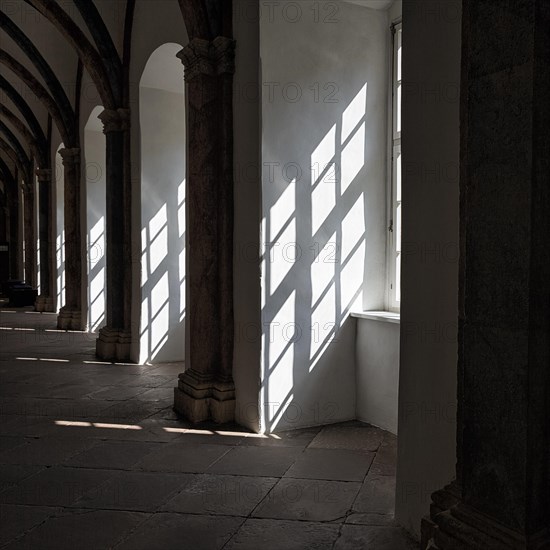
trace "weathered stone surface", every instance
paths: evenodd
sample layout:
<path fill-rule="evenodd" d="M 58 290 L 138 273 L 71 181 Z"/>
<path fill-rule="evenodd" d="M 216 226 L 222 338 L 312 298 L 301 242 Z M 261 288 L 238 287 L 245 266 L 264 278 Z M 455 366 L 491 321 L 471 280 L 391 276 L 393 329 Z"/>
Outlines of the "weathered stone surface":
<path fill-rule="evenodd" d="M 464 43 L 462 96 L 461 209 L 461 250 L 459 342 L 459 394 L 457 482 L 459 504 L 449 503 L 449 510 L 434 500 L 432 523 L 424 525 L 438 548 L 541 548 L 548 544 L 550 478 L 547 464 L 550 373 L 548 366 L 550 359 L 550 255 L 546 236 L 550 230 L 550 196 L 546 179 L 550 166 L 550 143 L 548 139 L 550 76 L 547 60 L 550 47 L 550 5 L 543 0 L 525 0 L 504 5 L 490 0 L 464 1 L 463 25 Z"/>

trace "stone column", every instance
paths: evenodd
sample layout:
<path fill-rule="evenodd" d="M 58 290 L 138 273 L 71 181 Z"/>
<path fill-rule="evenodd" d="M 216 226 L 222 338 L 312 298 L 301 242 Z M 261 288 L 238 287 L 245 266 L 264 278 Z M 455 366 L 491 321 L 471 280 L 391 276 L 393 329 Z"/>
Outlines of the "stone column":
<path fill-rule="evenodd" d="M 106 262 L 107 273 L 106 294 L 106 326 L 101 329 L 96 344 L 96 353 L 101 359 L 116 361 L 129 361 L 131 340 L 131 225 L 131 184 L 129 175 L 128 150 L 128 140 L 130 124 L 130 111 L 125 109 L 103 111 L 99 117 L 103 123 L 106 140 Z"/>
<path fill-rule="evenodd" d="M 65 305 L 60 309 L 58 317 L 58 328 L 65 330 L 86 330 L 86 323 L 82 303 L 83 259 L 84 241 L 81 229 L 81 148 L 65 148 L 59 150 L 64 168 L 64 219 L 65 241 Z"/>
<path fill-rule="evenodd" d="M 187 87 L 188 149 L 187 212 L 188 290 L 187 308 L 189 328 L 187 345 L 190 364 L 185 372 L 180 374 L 178 387 L 175 391 L 174 409 L 194 422 L 212 419 L 218 423 L 234 420 L 235 397 L 232 373 L 233 351 L 233 286 L 232 282 L 233 250 L 232 99 L 230 87 L 234 70 L 234 56 L 235 42 L 229 38 L 219 37 L 212 42 L 195 38 L 178 55 L 184 64 Z"/>
<path fill-rule="evenodd" d="M 35 289 L 37 288 L 37 251 L 36 228 L 36 216 L 35 193 L 35 188 L 33 184 L 25 183 L 23 190 L 24 212 L 23 211 L 24 223 L 24 246 L 25 248 L 24 261 L 25 282 Z"/>
<path fill-rule="evenodd" d="M 0 242 L 7 242 L 8 238 L 8 210 L 7 206 L 0 205 Z"/>
<path fill-rule="evenodd" d="M 10 278 L 18 280 L 22 277 L 21 264 L 21 252 L 20 225 L 20 207 L 19 190 L 15 181 L 13 183 L 13 189 L 8 188 L 7 195 L 8 216 L 7 237 L 10 248 Z"/>
<path fill-rule="evenodd" d="M 457 481 L 447 489 L 434 493 L 431 520 L 424 522 L 424 547 L 443 550 L 468 549 L 550 549 L 550 256 L 548 238 L 550 231 L 550 140 L 548 132 L 550 121 L 550 69 L 547 58 L 550 51 L 550 3 L 545 0 L 502 2 L 495 0 L 465 0 L 463 18 L 461 194 L 461 252 L 459 318 L 459 363 L 457 447 Z"/>
<path fill-rule="evenodd" d="M 53 266 L 52 231 L 52 202 L 51 197 L 52 169 L 36 169 L 36 174 L 38 182 L 38 231 L 40 247 L 39 260 L 40 258 L 40 294 L 37 298 L 35 305 L 35 310 L 41 312 L 53 312 L 55 292 L 54 285 L 55 280 L 52 271 Z"/>

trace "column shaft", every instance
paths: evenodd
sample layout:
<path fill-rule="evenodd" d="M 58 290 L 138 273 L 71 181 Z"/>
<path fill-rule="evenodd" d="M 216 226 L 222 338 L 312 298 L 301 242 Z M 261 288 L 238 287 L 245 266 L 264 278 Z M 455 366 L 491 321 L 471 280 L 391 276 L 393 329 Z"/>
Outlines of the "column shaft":
<path fill-rule="evenodd" d="M 20 203 L 18 195 L 19 192 L 14 181 L 13 189 L 8 189 L 7 195 L 8 205 L 8 233 L 7 237 L 10 247 L 10 277 L 13 279 L 20 279 L 23 275 L 21 271 L 21 250 L 20 227 Z"/>
<path fill-rule="evenodd" d="M 86 330 L 82 300 L 83 268 L 83 257 L 84 241 L 81 229 L 81 148 L 66 148 L 59 151 L 64 167 L 64 219 L 65 241 L 65 306 L 59 311 L 58 324 L 59 329 Z"/>
<path fill-rule="evenodd" d="M 32 185 L 25 185 L 23 192 L 24 208 L 24 227 L 25 259 L 24 263 L 25 281 L 35 289 L 37 286 L 37 251 L 36 228 L 36 216 L 35 195 L 34 186 Z"/>
<path fill-rule="evenodd" d="M 175 409 L 191 420 L 197 422 L 210 419 L 220 422 L 233 420 L 235 403 L 234 385 L 232 375 L 234 330 L 233 309 L 233 164 L 232 75 L 234 71 L 234 40 L 219 36 L 212 42 L 196 38 L 178 54 L 184 63 L 188 103 L 188 150 L 187 215 L 188 285 L 189 295 L 187 301 L 189 332 L 188 370 L 179 376 L 179 385 L 175 392 Z"/>
<path fill-rule="evenodd" d="M 38 201 L 39 235 L 40 251 L 39 255 L 40 263 L 40 286 L 41 290 L 36 302 L 35 307 L 36 311 L 46 311 L 50 312 L 54 311 L 54 301 L 55 293 L 54 282 L 55 280 L 52 273 L 54 253 L 52 239 L 51 237 L 53 232 L 51 185 L 52 173 L 51 169 L 38 169 L 36 173 L 38 180 Z"/>
<path fill-rule="evenodd" d="M 131 264 L 132 260 L 131 249 L 131 183 L 129 175 L 129 134 L 130 114 L 128 110 L 120 109 L 116 110 L 106 110 L 98 117 L 103 121 L 106 140 L 106 259 L 107 268 L 106 301 L 106 326 L 101 329 L 96 346 L 96 352 L 99 357 L 106 360 L 129 361 L 131 340 Z"/>
<path fill-rule="evenodd" d="M 550 547 L 550 488 L 548 463 L 550 455 L 550 307 L 550 255 L 547 239 L 550 229 L 550 191 L 547 180 L 550 167 L 550 141 L 547 130 L 550 119 L 550 70 L 547 62 L 550 49 L 550 7 L 546 0 L 524 0 L 505 4 L 494 0 L 465 0 L 464 5 L 464 48 L 463 65 L 461 183 L 461 251 L 459 345 L 458 489 L 447 510 L 432 509 L 433 533 L 430 547 L 442 549 L 540 549 Z"/>

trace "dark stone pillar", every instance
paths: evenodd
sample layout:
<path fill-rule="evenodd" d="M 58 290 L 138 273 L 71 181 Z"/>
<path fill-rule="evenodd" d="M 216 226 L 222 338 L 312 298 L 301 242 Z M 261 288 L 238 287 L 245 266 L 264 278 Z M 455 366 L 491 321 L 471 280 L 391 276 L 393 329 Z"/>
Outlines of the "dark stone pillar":
<path fill-rule="evenodd" d="M 188 267 L 188 309 L 189 337 L 186 343 L 190 363 L 185 373 L 180 374 L 178 387 L 175 391 L 175 410 L 194 422 L 212 419 L 218 423 L 234 420 L 235 393 L 232 375 L 234 331 L 233 322 L 233 216 L 232 129 L 232 82 L 235 42 L 230 38 L 219 37 L 211 42 L 195 38 L 178 55 L 184 64 L 187 87 L 188 126 L 187 235 Z"/>
<path fill-rule="evenodd" d="M 8 219 L 9 219 L 7 206 L 0 205 L 0 242 L 7 242 L 8 238 Z"/>
<path fill-rule="evenodd" d="M 60 309 L 58 317 L 58 328 L 66 330 L 86 330 L 86 324 L 82 303 L 82 293 L 83 257 L 84 241 L 81 229 L 81 148 L 64 148 L 59 151 L 64 167 L 64 218 L 65 240 L 65 305 Z"/>
<path fill-rule="evenodd" d="M 24 270 L 26 283 L 36 290 L 37 284 L 37 250 L 36 227 L 36 215 L 35 192 L 35 185 L 32 183 L 24 185 L 23 193 L 24 211 L 24 248 L 25 252 L 24 257 Z"/>
<path fill-rule="evenodd" d="M 8 214 L 7 227 L 7 238 L 10 248 L 10 278 L 15 279 L 19 279 L 23 276 L 21 268 L 21 252 L 22 246 L 20 232 L 20 204 L 19 191 L 15 182 L 12 189 L 8 188 L 7 195 L 7 210 Z"/>
<path fill-rule="evenodd" d="M 39 257 L 40 263 L 40 294 L 37 298 L 35 305 L 36 311 L 45 312 L 53 312 L 55 308 L 54 300 L 55 294 L 55 290 L 54 285 L 55 279 L 52 272 L 54 253 L 52 239 L 51 237 L 53 233 L 52 224 L 52 169 L 37 169 L 36 174 L 38 181 L 38 232 L 40 247 Z"/>
<path fill-rule="evenodd" d="M 125 109 L 105 110 L 99 117 L 103 123 L 106 137 L 106 256 L 107 273 L 106 294 L 106 326 L 101 329 L 96 345 L 96 354 L 102 359 L 116 361 L 129 361 L 131 341 L 131 228 L 130 224 L 131 214 L 131 184 L 129 176 L 128 150 L 130 121 L 130 111 Z"/>
<path fill-rule="evenodd" d="M 463 47 L 461 186 L 461 255 L 459 326 L 459 393 L 457 482 L 449 489 L 434 494 L 431 523 L 425 522 L 425 547 L 447 549 L 550 549 L 550 249 L 547 238 L 550 233 L 550 136 L 548 129 L 550 122 L 550 3 L 546 0 L 503 2 L 496 0 L 464 0 Z"/>

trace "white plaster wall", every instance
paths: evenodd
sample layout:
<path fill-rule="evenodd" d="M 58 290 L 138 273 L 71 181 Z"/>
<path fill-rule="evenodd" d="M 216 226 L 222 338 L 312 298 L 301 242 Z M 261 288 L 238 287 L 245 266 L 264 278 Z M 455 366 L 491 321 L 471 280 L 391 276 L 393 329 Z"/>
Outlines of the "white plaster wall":
<path fill-rule="evenodd" d="M 419 536 L 421 517 L 428 513 L 431 493 L 447 484 L 454 477 L 455 463 L 457 353 L 459 202 L 459 96 L 461 45 L 461 0 L 406 0 L 403 4 L 403 215 L 403 241 L 399 421 L 399 439 L 396 511 L 397 521 Z"/>
<path fill-rule="evenodd" d="M 141 357 L 140 334 L 142 302 L 141 297 L 141 254 L 142 202 L 141 176 L 142 165 L 141 161 L 142 151 L 140 117 L 140 82 L 147 63 L 154 51 L 163 44 L 172 43 L 184 46 L 189 42 L 178 2 L 171 0 L 136 0 L 132 38 L 132 49 L 130 69 L 131 146 L 132 212 L 132 259 L 132 338 L 131 355 L 133 360 L 139 361 Z M 183 84 L 183 67 L 179 61 L 178 74 Z M 185 140 L 180 143 L 183 156 L 185 153 Z"/>
<path fill-rule="evenodd" d="M 379 427 L 397 435 L 398 417 L 399 356 L 400 325 L 396 323 L 358 318 L 357 323 L 357 340 L 356 344 L 357 378 L 356 394 L 357 404 L 357 419 Z"/>
<path fill-rule="evenodd" d="M 106 276 L 106 253 L 105 226 L 106 204 L 106 186 L 105 165 L 106 143 L 105 136 L 101 130 L 102 126 L 97 117 L 102 111 L 102 107 L 96 107 L 91 114 L 84 133 L 84 162 L 86 189 L 87 221 L 86 228 L 86 254 L 87 276 L 88 283 L 87 287 L 88 323 L 90 330 L 97 331 L 105 324 Z"/>
<path fill-rule="evenodd" d="M 142 144 L 141 170 L 142 202 L 141 213 L 142 235 L 142 274 L 141 349 L 140 362 L 184 361 L 185 333 L 185 188 L 186 177 L 185 148 L 186 140 L 184 95 L 180 61 L 174 55 L 182 48 L 176 44 L 163 47 L 162 58 L 166 70 L 180 76 L 179 81 L 180 93 L 141 86 L 140 117 Z M 162 80 L 157 80 L 158 85 L 162 86 Z M 147 64 L 144 80 L 149 69 Z"/>
<path fill-rule="evenodd" d="M 349 3 L 308 2 L 280 2 L 273 10 L 262 10 L 261 25 L 262 89 L 262 238 L 265 248 L 262 269 L 262 374 L 261 404 L 264 431 L 355 419 L 355 322 L 349 318 L 350 308 L 362 298 L 363 283 L 366 278 L 364 303 L 370 308 L 382 308 L 385 282 L 386 129 L 387 119 L 388 14 Z"/>

